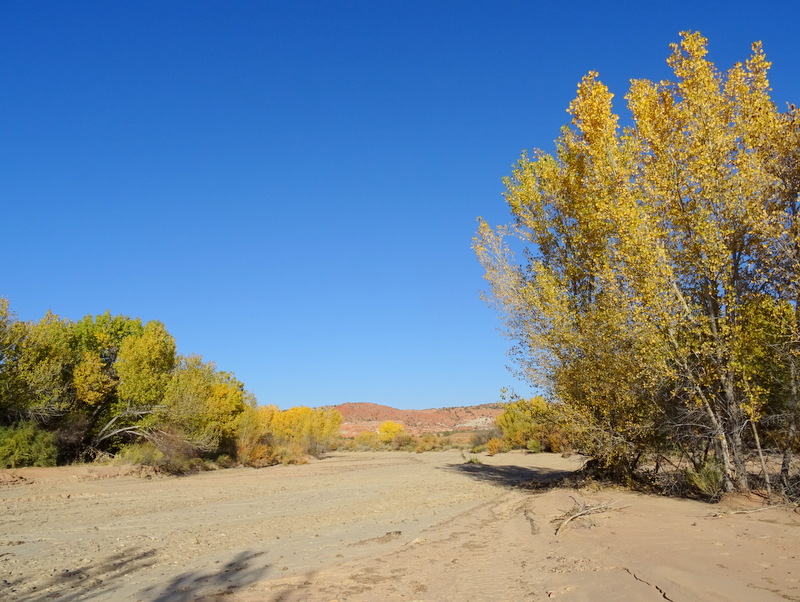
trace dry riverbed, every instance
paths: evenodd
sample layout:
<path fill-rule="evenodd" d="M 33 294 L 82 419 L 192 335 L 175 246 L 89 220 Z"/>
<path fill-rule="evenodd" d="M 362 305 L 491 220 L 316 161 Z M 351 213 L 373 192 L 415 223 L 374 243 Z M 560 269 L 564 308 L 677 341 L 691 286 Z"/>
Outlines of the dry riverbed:
<path fill-rule="evenodd" d="M 131 600 L 171 602 L 185 600 L 476 600 L 800 600 L 800 515 L 790 508 L 736 514 L 732 511 L 758 509 L 760 501 L 736 497 L 718 505 L 641 495 L 613 489 L 553 489 L 541 492 L 522 486 L 533 481 L 552 479 L 579 466 L 580 459 L 547 454 L 502 454 L 468 465 L 458 451 L 435 453 L 336 453 L 306 465 L 224 470 L 177 478 L 148 475 L 132 468 L 90 466 L 0 471 L 0 600 Z M 570 521 L 556 536 L 557 519 L 577 505 L 610 505 L 608 510 Z"/>

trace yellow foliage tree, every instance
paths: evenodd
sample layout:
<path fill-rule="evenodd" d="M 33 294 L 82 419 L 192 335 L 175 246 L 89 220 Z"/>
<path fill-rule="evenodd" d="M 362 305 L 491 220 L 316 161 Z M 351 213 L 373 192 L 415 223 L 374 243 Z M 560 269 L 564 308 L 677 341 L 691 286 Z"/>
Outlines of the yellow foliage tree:
<path fill-rule="evenodd" d="M 301 406 L 282 411 L 273 406 L 252 406 L 246 408 L 238 418 L 237 427 L 237 460 L 251 465 L 262 466 L 282 462 L 300 462 L 308 454 L 318 454 L 336 447 L 340 438 L 339 430 L 342 420 L 342 413 L 330 408 L 319 408 L 315 409 Z"/>
<path fill-rule="evenodd" d="M 144 327 L 141 335 L 130 335 L 121 341 L 114 367 L 119 378 L 117 392 L 123 402 L 141 407 L 150 407 L 161 404 L 176 361 L 176 350 L 175 341 L 160 321 L 150 321 Z"/>
<path fill-rule="evenodd" d="M 284 443 L 294 443 L 300 445 L 305 453 L 316 454 L 327 450 L 334 446 L 339 437 L 339 430 L 342 420 L 342 414 L 336 410 L 328 408 L 320 408 L 314 409 L 307 407 L 299 406 L 275 414 L 272 425 L 273 432 L 277 440 Z"/>
<path fill-rule="evenodd" d="M 84 350 L 78 363 L 73 370 L 73 383 L 78 401 L 89 406 L 94 406 L 109 397 L 117 383 L 108 372 L 105 363 L 99 353 L 88 350 Z"/>
<path fill-rule="evenodd" d="M 759 347 L 747 320 L 761 319 L 777 299 L 797 296 L 796 271 L 776 260 L 776 249 L 797 246 L 797 214 L 790 214 L 787 198 L 797 204 L 798 146 L 786 145 L 786 138 L 797 139 L 797 121 L 780 114 L 769 98 L 768 63 L 758 42 L 749 59 L 722 75 L 707 58 L 707 42 L 700 34 L 686 32 L 668 59 L 676 81 L 633 81 L 627 98 L 634 125 L 621 129 L 612 108 L 612 95 L 593 72 L 583 79 L 569 108 L 573 123 L 562 130 L 555 156 L 537 150 L 531 158 L 524 154 L 507 183 L 506 197 L 515 222 L 495 230 L 481 220 L 475 249 L 492 287 L 492 299 L 516 344 L 515 355 L 532 382 L 549 388 L 571 421 L 575 439 L 603 465 L 629 476 L 643 456 L 677 444 L 695 462 L 710 445 L 721 465 L 725 490 L 747 489 L 746 433 L 758 447 L 757 423 L 765 416 L 769 394 L 754 385 L 766 382 L 767 362 L 743 351 Z M 506 241 L 513 234 L 528 246 L 526 262 L 519 262 Z M 753 304 L 763 294 L 771 292 L 772 304 Z"/>
<path fill-rule="evenodd" d="M 244 385 L 230 373 L 218 371 L 212 362 L 204 362 L 199 355 L 178 357 L 178 363 L 166 388 L 163 404 L 158 414 L 159 424 L 181 433 L 198 449 L 206 452 L 233 451 L 238 417 L 247 407 L 254 404 L 244 389 Z"/>
<path fill-rule="evenodd" d="M 236 449 L 236 457 L 238 461 L 251 466 L 266 466 L 274 463 L 274 439 L 272 429 L 272 423 L 275 416 L 279 411 L 275 406 L 247 406 L 237 419 L 236 432 L 237 436 Z"/>
<path fill-rule="evenodd" d="M 378 438 L 383 443 L 391 443 L 398 434 L 405 432 L 405 427 L 400 423 L 388 420 L 381 423 L 378 428 Z"/>

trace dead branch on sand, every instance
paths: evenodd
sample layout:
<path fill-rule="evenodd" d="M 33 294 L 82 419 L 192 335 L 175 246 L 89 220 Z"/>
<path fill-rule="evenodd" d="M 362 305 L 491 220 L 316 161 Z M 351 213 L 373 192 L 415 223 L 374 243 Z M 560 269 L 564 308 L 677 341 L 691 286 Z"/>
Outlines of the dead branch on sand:
<path fill-rule="evenodd" d="M 577 501 L 574 497 L 570 496 L 574 503 L 573 508 L 561 516 L 556 518 L 552 522 L 561 521 L 555 531 L 555 536 L 573 520 L 580 517 L 612 510 L 618 511 L 629 507 L 629 505 L 618 507 L 613 506 L 621 500 L 615 500 L 592 506 L 587 505 L 585 501 Z"/>
<path fill-rule="evenodd" d="M 796 503 L 787 503 L 785 504 L 777 504 L 769 505 L 759 508 L 747 510 L 728 511 L 714 512 L 707 516 L 710 518 L 721 518 L 725 516 L 739 514 L 748 514 L 760 512 L 773 509 L 784 508 L 793 508 L 796 513 L 800 506 Z"/>

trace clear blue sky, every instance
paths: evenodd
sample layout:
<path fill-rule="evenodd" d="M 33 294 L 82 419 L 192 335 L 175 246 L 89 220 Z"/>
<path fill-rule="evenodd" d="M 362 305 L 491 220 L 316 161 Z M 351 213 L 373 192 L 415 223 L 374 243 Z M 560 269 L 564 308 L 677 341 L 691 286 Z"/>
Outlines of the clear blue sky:
<path fill-rule="evenodd" d="M 38 319 L 49 309 L 72 320 L 104 311 L 164 321 L 182 353 L 198 353 L 239 377 L 261 402 L 283 407 L 363 401 L 410 409 L 495 402 L 503 385 L 530 394 L 505 368 L 508 342 L 499 335 L 496 315 L 478 298 L 485 281 L 469 246 L 480 214 L 495 224 L 507 221 L 500 183 L 524 148 L 551 149 L 579 80 L 588 70 L 598 70 L 621 104 L 630 78 L 665 78 L 668 47 L 684 29 L 699 30 L 710 39 L 710 57 L 723 69 L 748 56 L 752 41 L 762 39 L 773 66 L 774 101 L 800 103 L 800 51 L 796 2 L 710 2 L 296 1 L 0 1 L 0 224 L 4 258 L 0 264 L 0 291 L 22 320 Z"/>

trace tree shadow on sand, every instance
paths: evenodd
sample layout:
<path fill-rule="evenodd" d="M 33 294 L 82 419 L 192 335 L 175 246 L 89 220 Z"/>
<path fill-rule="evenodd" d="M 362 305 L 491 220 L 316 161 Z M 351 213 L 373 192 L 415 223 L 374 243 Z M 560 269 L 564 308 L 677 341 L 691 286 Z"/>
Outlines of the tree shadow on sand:
<path fill-rule="evenodd" d="M 75 568 L 65 569 L 56 572 L 39 583 L 34 580 L 21 578 L 11 581 L 3 580 L 4 589 L 0 589 L 0 596 L 9 595 L 9 599 L 17 600 L 21 602 L 32 602 L 47 599 L 57 599 L 61 602 L 74 602 L 87 599 L 101 589 L 106 594 L 115 591 L 127 575 L 151 566 L 155 563 L 155 550 L 145 550 L 134 548 L 111 555 L 101 562 Z"/>
<path fill-rule="evenodd" d="M 60 602 L 75 602 L 101 596 L 105 599 L 113 599 L 118 595 L 120 599 L 128 599 L 119 589 L 130 586 L 128 576 L 157 564 L 155 550 L 130 549 L 110 556 L 102 562 L 58 572 L 38 583 L 30 579 L 4 580 L 0 583 L 0 599 L 9 599 L 26 602 L 56 599 Z M 186 572 L 174 577 L 166 584 L 150 586 L 138 592 L 135 599 L 153 602 L 179 602 L 202 599 L 213 599 L 228 595 L 261 579 L 269 569 L 268 565 L 258 563 L 251 567 L 251 561 L 266 553 L 245 551 L 240 553 L 229 562 L 211 571 Z"/>
<path fill-rule="evenodd" d="M 554 487 L 561 483 L 566 479 L 576 474 L 576 470 L 564 470 L 524 467 L 512 465 L 490 465 L 472 462 L 467 462 L 458 464 L 450 464 L 440 469 L 464 475 L 476 480 L 491 483 L 502 487 L 540 489 Z"/>
<path fill-rule="evenodd" d="M 166 586 L 152 586 L 140 591 L 138 595 L 139 599 L 150 600 L 154 602 L 178 602 L 227 596 L 262 579 L 269 570 L 270 566 L 266 565 L 251 566 L 250 562 L 266 553 L 245 551 L 240 553 L 232 560 L 216 570 L 205 572 L 186 572 L 172 578 Z"/>

